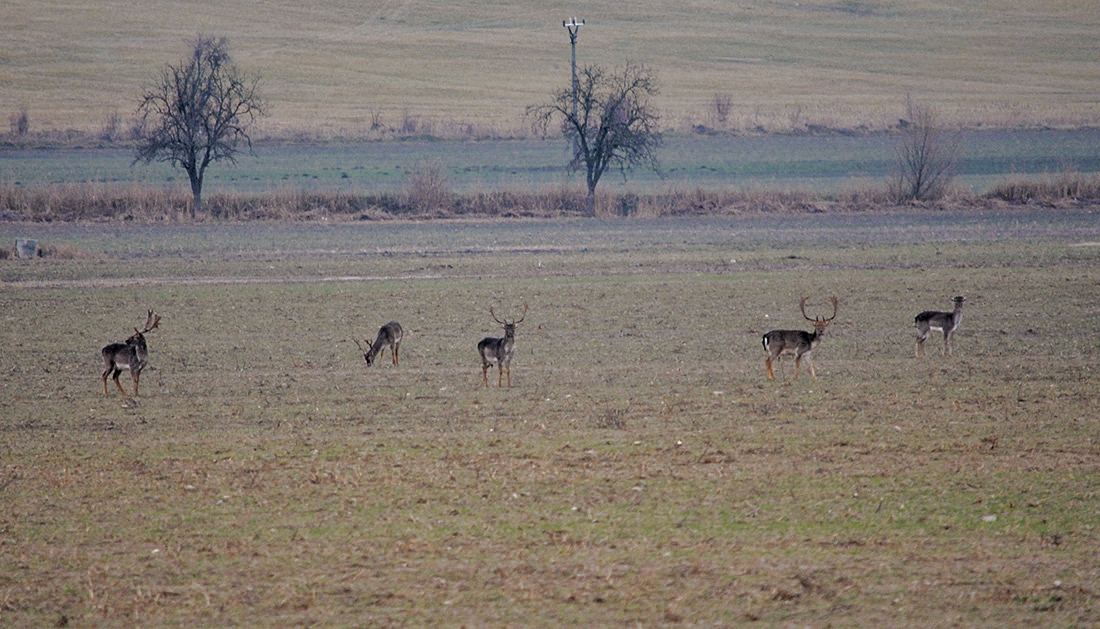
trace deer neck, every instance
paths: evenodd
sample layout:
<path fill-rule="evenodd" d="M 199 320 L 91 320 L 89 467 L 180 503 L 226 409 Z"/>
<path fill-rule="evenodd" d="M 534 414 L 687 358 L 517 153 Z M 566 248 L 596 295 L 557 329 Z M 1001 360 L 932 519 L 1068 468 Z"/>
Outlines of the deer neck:
<path fill-rule="evenodd" d="M 140 335 L 137 335 L 130 339 L 127 344 L 132 348 L 136 357 L 141 360 L 145 360 L 147 357 L 147 346 L 144 337 Z"/>
<path fill-rule="evenodd" d="M 500 339 L 499 348 L 501 354 L 506 354 L 510 352 L 514 346 L 514 342 L 515 338 L 514 333 L 514 329 L 510 329 L 506 328 L 504 336 Z"/>

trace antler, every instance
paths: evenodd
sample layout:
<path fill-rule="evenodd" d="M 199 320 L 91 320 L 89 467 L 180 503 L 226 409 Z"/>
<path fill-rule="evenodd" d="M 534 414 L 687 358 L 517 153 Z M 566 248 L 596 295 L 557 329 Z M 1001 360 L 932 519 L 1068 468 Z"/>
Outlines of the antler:
<path fill-rule="evenodd" d="M 370 350 L 364 350 L 362 345 L 361 345 L 357 339 L 352 339 L 355 343 L 362 353 L 366 354 Z M 372 345 L 369 341 L 365 341 L 368 343 L 368 347 L 372 347 Z"/>
<path fill-rule="evenodd" d="M 515 321 L 513 325 L 517 325 L 523 321 L 528 310 L 528 305 L 526 301 L 524 303 L 524 311 L 519 320 Z"/>
<path fill-rule="evenodd" d="M 519 320 L 515 320 L 510 323 L 506 320 L 503 321 L 496 317 L 492 306 L 489 310 L 491 315 L 497 323 L 504 325 L 517 325 L 523 321 L 528 310 L 528 306 L 527 302 L 524 302 L 524 310 Z"/>
<path fill-rule="evenodd" d="M 800 308 L 803 315 L 807 320 L 817 323 L 822 321 L 827 322 L 835 319 L 838 309 L 838 298 L 834 296 L 829 299 L 833 307 L 833 311 L 832 316 L 825 318 L 818 317 L 812 318 L 806 314 L 806 304 L 808 300 L 808 297 L 802 297 L 800 303 Z"/>
<path fill-rule="evenodd" d="M 153 330 L 157 328 L 159 324 L 161 318 L 159 315 L 155 315 L 153 310 L 149 310 L 145 327 L 141 332 L 142 333 L 148 332 Z"/>

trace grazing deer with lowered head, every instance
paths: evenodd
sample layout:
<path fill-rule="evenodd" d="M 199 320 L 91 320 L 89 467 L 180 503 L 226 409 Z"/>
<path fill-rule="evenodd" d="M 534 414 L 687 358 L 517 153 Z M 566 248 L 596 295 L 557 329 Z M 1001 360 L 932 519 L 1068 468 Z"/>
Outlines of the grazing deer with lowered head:
<path fill-rule="evenodd" d="M 135 326 L 135 334 L 122 343 L 113 343 L 100 350 L 106 367 L 102 375 L 105 396 L 108 395 L 107 382 L 108 376 L 112 377 L 123 396 L 128 395 L 119 382 L 119 377 L 123 369 L 128 370 L 132 378 L 135 398 L 138 394 L 139 375 L 146 365 L 148 358 L 148 351 L 144 334 L 157 328 L 161 317 L 149 309 L 146 323 L 144 329 L 139 331 Z"/>
<path fill-rule="evenodd" d="M 773 361 L 784 355 L 793 355 L 795 359 L 794 379 L 797 379 L 800 363 L 804 357 L 809 365 L 812 377 L 817 378 L 812 362 L 811 353 L 821 341 L 826 327 L 837 316 L 838 300 L 835 296 L 830 299 L 833 309 L 832 317 L 824 318 L 810 318 L 806 313 L 806 307 L 807 297 L 803 297 L 800 302 L 800 307 L 803 317 L 814 323 L 815 331 L 811 333 L 800 330 L 774 330 L 767 333 L 762 337 L 763 347 L 767 353 L 766 364 L 767 375 L 770 380 L 775 379 L 772 367 Z"/>
<path fill-rule="evenodd" d="M 365 350 L 358 340 L 354 340 L 363 355 L 368 366 L 373 365 L 375 358 L 388 347 L 391 349 L 392 361 L 395 368 L 399 363 L 399 345 L 403 337 L 403 330 L 399 322 L 393 321 L 382 326 L 379 330 L 376 339 L 373 344 L 366 340 L 367 346 Z"/>
<path fill-rule="evenodd" d="M 954 312 L 925 311 L 915 316 L 915 324 L 917 331 L 917 336 L 915 352 L 917 359 L 925 355 L 923 344 L 929 337 L 933 331 L 942 331 L 944 338 L 944 345 L 943 356 L 952 356 L 952 337 L 962 320 L 962 309 L 965 298 L 957 295 L 953 300 L 955 307 Z"/>
<path fill-rule="evenodd" d="M 494 320 L 504 326 L 504 338 L 487 337 L 480 341 L 477 347 L 483 363 L 483 383 L 488 388 L 487 372 L 493 362 L 497 362 L 498 370 L 498 387 L 500 387 L 506 372 L 508 385 L 511 388 L 510 373 L 510 364 L 515 352 L 514 340 L 515 326 L 520 324 L 524 319 L 529 306 L 525 301 L 523 314 L 520 319 L 510 322 L 506 319 L 502 321 L 496 317 L 491 306 L 490 313 Z"/>

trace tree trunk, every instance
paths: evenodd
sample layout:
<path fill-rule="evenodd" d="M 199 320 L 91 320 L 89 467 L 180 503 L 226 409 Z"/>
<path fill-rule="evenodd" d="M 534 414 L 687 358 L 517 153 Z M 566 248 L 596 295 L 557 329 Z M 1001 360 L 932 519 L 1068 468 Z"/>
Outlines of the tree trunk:
<path fill-rule="evenodd" d="M 595 191 L 595 187 L 590 185 L 586 199 L 586 215 L 590 217 L 595 217 L 596 202 Z"/>
<path fill-rule="evenodd" d="M 202 202 L 201 198 L 202 182 L 202 177 L 197 175 L 193 175 L 189 173 L 190 184 L 193 198 L 192 208 L 191 209 L 191 218 L 195 218 L 202 214 Z"/>

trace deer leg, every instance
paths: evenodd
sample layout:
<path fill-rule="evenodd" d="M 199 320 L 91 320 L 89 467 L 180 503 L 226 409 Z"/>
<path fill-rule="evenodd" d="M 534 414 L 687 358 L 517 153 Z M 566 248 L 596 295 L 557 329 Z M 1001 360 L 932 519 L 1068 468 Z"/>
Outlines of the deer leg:
<path fill-rule="evenodd" d="M 113 379 L 121 394 L 124 396 L 128 397 L 128 393 L 124 390 L 119 381 L 119 377 L 121 373 L 121 370 L 116 370 L 113 375 Z"/>
<path fill-rule="evenodd" d="M 952 334 L 945 329 L 944 334 L 944 356 L 947 357 L 952 355 L 951 340 Z"/>
<path fill-rule="evenodd" d="M 802 356 L 798 355 L 795 359 L 795 367 L 793 377 L 793 379 L 797 380 L 800 366 L 802 360 Z"/>
<path fill-rule="evenodd" d="M 107 382 L 112 370 L 112 367 L 108 366 L 105 370 L 102 375 L 103 387 L 105 396 L 109 395 L 108 391 Z"/>
<path fill-rule="evenodd" d="M 813 365 L 811 356 L 808 354 L 806 354 L 805 357 L 807 363 L 810 369 L 812 377 L 816 380 L 816 373 Z"/>
<path fill-rule="evenodd" d="M 772 360 L 773 360 L 771 356 L 766 358 L 766 366 L 767 376 L 769 380 L 775 380 L 775 379 L 772 367 Z"/>
<path fill-rule="evenodd" d="M 509 364 L 506 371 L 507 384 L 509 388 L 511 387 L 510 370 L 510 364 Z"/>
<path fill-rule="evenodd" d="M 489 362 L 483 362 L 483 378 L 484 386 L 488 388 L 487 371 L 490 366 Z"/>
<path fill-rule="evenodd" d="M 919 326 L 917 330 L 915 354 L 917 358 L 925 357 L 924 342 L 930 337 L 930 330 Z"/>
<path fill-rule="evenodd" d="M 133 382 L 134 388 L 134 397 L 138 397 L 138 386 L 140 374 L 140 370 L 131 374 Z"/>
<path fill-rule="evenodd" d="M 504 366 L 502 362 L 498 362 L 498 389 L 502 385 Z"/>
<path fill-rule="evenodd" d="M 399 365 L 398 350 L 398 344 L 395 343 L 392 348 L 393 358 L 393 363 L 395 367 Z"/>

